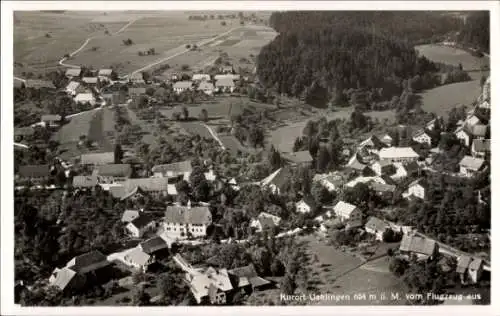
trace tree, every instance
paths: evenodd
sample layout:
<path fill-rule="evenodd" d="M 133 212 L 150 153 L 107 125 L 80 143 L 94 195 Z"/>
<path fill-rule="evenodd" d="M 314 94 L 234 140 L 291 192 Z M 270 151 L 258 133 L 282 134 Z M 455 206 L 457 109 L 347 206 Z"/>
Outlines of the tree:
<path fill-rule="evenodd" d="M 177 112 L 173 112 L 172 115 L 172 119 L 178 121 L 179 121 L 181 117 L 181 113 Z"/>
<path fill-rule="evenodd" d="M 317 181 L 312 184 L 311 190 L 311 194 L 318 205 L 321 205 L 327 203 L 331 199 L 331 195 L 329 191 L 319 182 Z"/>
<path fill-rule="evenodd" d="M 221 25 L 224 26 L 226 26 L 226 22 L 225 21 L 221 21 Z"/>
<path fill-rule="evenodd" d="M 141 287 L 140 287 L 136 289 L 132 298 L 132 305 L 137 306 L 146 306 L 150 304 L 150 295 Z"/>
<path fill-rule="evenodd" d="M 264 138 L 264 132 L 262 128 L 258 126 L 252 125 L 250 128 L 249 133 L 249 137 L 248 139 L 251 145 L 252 146 L 256 148 L 258 145 L 263 146 Z"/>
<path fill-rule="evenodd" d="M 122 162 L 123 156 L 123 152 L 122 148 L 120 144 L 116 144 L 115 146 L 114 153 L 114 163 L 117 164 L 121 164 Z"/>
<path fill-rule="evenodd" d="M 293 295 L 295 291 L 296 287 L 296 285 L 293 277 L 291 276 L 287 273 L 283 278 L 280 283 L 280 288 L 282 292 L 283 293 L 287 295 Z"/>
<path fill-rule="evenodd" d="M 189 112 L 187 108 L 184 106 L 182 109 L 182 115 L 184 120 L 188 120 L 189 116 Z"/>
<path fill-rule="evenodd" d="M 268 160 L 272 170 L 276 170 L 281 167 L 282 161 L 281 162 L 281 157 L 279 153 L 274 147 L 272 145 L 268 155 Z"/>
<path fill-rule="evenodd" d="M 405 274 L 406 269 L 407 271 L 408 265 L 404 260 L 395 257 L 393 258 L 392 258 L 390 263 L 389 266 L 389 270 L 397 276 L 400 277 Z"/>
<path fill-rule="evenodd" d="M 319 150 L 318 155 L 316 167 L 319 172 L 324 172 L 327 170 L 330 160 L 330 156 L 327 149 L 323 146 L 321 146 Z"/>
<path fill-rule="evenodd" d="M 205 122 L 207 122 L 209 118 L 208 115 L 208 111 L 206 109 L 202 109 L 200 113 L 200 120 L 201 120 Z"/>

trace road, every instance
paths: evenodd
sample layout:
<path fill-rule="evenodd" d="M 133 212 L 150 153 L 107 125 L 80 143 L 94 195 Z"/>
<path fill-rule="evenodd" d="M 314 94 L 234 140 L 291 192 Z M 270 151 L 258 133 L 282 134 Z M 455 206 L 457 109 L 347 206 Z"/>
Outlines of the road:
<path fill-rule="evenodd" d="M 14 76 L 14 80 L 16 80 L 20 81 L 24 83 L 26 83 L 26 80 L 18 77 Z"/>
<path fill-rule="evenodd" d="M 219 144 L 224 151 L 226 149 L 224 145 L 220 139 L 219 138 L 216 132 L 210 127 L 206 124 L 203 124 L 208 130 L 212 136 Z"/>
<path fill-rule="evenodd" d="M 139 69 L 136 70 L 129 74 L 129 76 L 146 70 L 152 67 L 162 63 L 178 56 L 186 53 L 190 51 L 192 49 L 184 49 L 179 52 L 169 56 L 160 59 Z M 203 46 L 216 40 L 240 28 L 241 27 L 236 27 L 227 31 L 212 38 L 207 39 L 195 44 L 199 47 Z M 182 45 L 174 49 L 182 49 L 186 45 Z"/>

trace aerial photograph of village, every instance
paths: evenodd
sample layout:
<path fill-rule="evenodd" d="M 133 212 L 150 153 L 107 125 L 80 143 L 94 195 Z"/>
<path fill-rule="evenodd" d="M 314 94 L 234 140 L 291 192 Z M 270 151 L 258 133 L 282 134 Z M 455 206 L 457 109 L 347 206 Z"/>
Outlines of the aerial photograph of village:
<path fill-rule="evenodd" d="M 490 95 L 490 11 L 473 11 L 25 11 L 13 12 L 14 240 L 14 300 L 21 306 L 119 306 L 420 305 L 490 305 L 491 242 Z"/>

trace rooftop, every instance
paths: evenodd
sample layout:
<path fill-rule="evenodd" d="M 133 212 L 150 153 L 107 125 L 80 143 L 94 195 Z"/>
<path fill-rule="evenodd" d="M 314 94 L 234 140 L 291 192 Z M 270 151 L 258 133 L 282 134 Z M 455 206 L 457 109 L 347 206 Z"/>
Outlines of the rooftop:
<path fill-rule="evenodd" d="M 390 147 L 388 148 L 382 148 L 380 151 L 380 159 L 385 159 L 404 158 L 417 158 L 420 156 L 410 147 Z"/>
<path fill-rule="evenodd" d="M 95 250 L 75 257 L 67 263 L 66 267 L 71 269 L 78 273 L 81 270 L 89 266 L 93 265 L 97 263 L 106 262 L 107 260 L 106 256 L 105 256 L 99 251 Z"/>
<path fill-rule="evenodd" d="M 400 251 L 406 251 L 413 252 L 423 254 L 430 256 L 432 255 L 436 246 L 437 245 L 435 241 L 431 239 L 427 239 L 419 236 L 408 235 L 404 235 L 400 245 Z"/>
<path fill-rule="evenodd" d="M 180 206 L 167 206 L 165 214 L 165 222 L 170 223 L 193 224 L 202 224 L 206 225 L 212 223 L 212 216 L 210 211 L 208 207 L 201 206 L 199 207 L 192 207 L 192 208 Z"/>
<path fill-rule="evenodd" d="M 104 152 L 100 153 L 94 153 L 82 154 L 80 159 L 80 163 L 83 165 L 102 165 L 113 164 L 114 162 L 114 152 Z"/>
<path fill-rule="evenodd" d="M 301 151 L 289 153 L 283 153 L 282 156 L 284 159 L 292 163 L 296 164 L 305 163 L 309 163 L 313 161 L 313 158 L 308 150 L 304 150 L 306 151 Z"/>
<path fill-rule="evenodd" d="M 50 176 L 50 165 L 46 164 L 44 165 L 30 165 L 20 166 L 19 168 L 19 172 L 18 172 L 21 177 L 30 178 L 35 178 L 46 177 Z"/>
<path fill-rule="evenodd" d="M 339 201 L 334 207 L 333 209 L 336 214 L 346 217 L 349 217 L 353 211 L 357 208 L 355 205 L 343 201 Z"/>
<path fill-rule="evenodd" d="M 99 176 L 103 176 L 124 177 L 130 177 L 132 173 L 132 168 L 130 164 L 109 164 L 105 165 L 102 165 L 98 166 L 94 169 L 94 173 Z"/>
<path fill-rule="evenodd" d="M 181 173 L 190 172 L 193 170 L 190 159 L 189 160 L 183 161 L 169 164 L 155 165 L 152 169 L 152 173 L 159 172 L 168 172 L 168 171 Z"/>
<path fill-rule="evenodd" d="M 477 171 L 481 169 L 484 164 L 484 159 L 479 158 L 475 158 L 471 156 L 467 156 L 467 155 L 463 157 L 464 158 L 460 161 L 459 165 L 464 167 L 470 169 Z"/>

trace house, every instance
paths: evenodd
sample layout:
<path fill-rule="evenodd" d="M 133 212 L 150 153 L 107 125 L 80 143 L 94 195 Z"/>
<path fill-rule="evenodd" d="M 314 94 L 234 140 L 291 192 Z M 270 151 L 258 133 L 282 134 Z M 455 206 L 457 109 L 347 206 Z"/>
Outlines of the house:
<path fill-rule="evenodd" d="M 170 178 L 183 177 L 184 180 L 188 181 L 190 175 L 193 169 L 190 160 L 183 161 L 169 164 L 155 165 L 152 169 L 153 177 L 165 177 Z"/>
<path fill-rule="evenodd" d="M 391 199 L 395 197 L 396 189 L 396 185 L 380 183 L 375 181 L 373 181 L 369 183 L 369 187 L 379 196 L 385 199 Z"/>
<path fill-rule="evenodd" d="M 99 82 L 98 78 L 96 77 L 84 77 L 81 79 L 86 85 L 90 86 L 94 86 L 98 84 Z"/>
<path fill-rule="evenodd" d="M 122 216 L 121 221 L 121 222 L 125 223 L 129 223 L 131 222 L 140 216 L 141 212 L 137 210 L 125 210 Z"/>
<path fill-rule="evenodd" d="M 233 79 L 225 78 L 224 78 L 216 81 L 215 86 L 217 91 L 223 93 L 232 93 L 235 89 L 235 85 Z"/>
<path fill-rule="evenodd" d="M 194 81 L 210 81 L 211 79 L 210 75 L 208 74 L 193 74 L 192 79 Z"/>
<path fill-rule="evenodd" d="M 346 221 L 361 220 L 362 218 L 362 213 L 360 209 L 356 206 L 349 203 L 343 201 L 339 201 L 334 207 L 333 210 L 337 217 L 342 221 Z"/>
<path fill-rule="evenodd" d="M 247 283 L 251 284 L 252 290 L 262 289 L 268 286 L 272 283 L 271 282 L 263 278 L 258 275 L 253 264 L 249 264 L 249 265 L 228 270 L 229 275 L 236 276 L 238 278 L 237 283 L 239 288 L 244 287 Z"/>
<path fill-rule="evenodd" d="M 469 129 L 476 125 L 481 123 L 481 119 L 476 115 L 475 114 L 471 114 L 465 119 L 464 123 L 464 127 Z"/>
<path fill-rule="evenodd" d="M 268 189 L 274 194 L 279 194 L 284 188 L 291 176 L 291 170 L 287 167 L 282 167 L 274 172 L 270 175 L 264 179 L 260 181 L 260 186 L 263 188 Z"/>
<path fill-rule="evenodd" d="M 380 140 L 377 136 L 373 135 L 367 139 L 359 144 L 358 149 L 364 149 L 368 151 L 369 153 L 373 153 L 377 154 L 382 148 L 386 148 L 387 146 L 385 143 Z"/>
<path fill-rule="evenodd" d="M 179 94 L 185 91 L 190 90 L 193 88 L 193 82 L 191 81 L 176 81 L 173 86 L 173 90 L 178 94 Z"/>
<path fill-rule="evenodd" d="M 392 162 L 387 160 L 380 160 L 382 161 L 378 161 L 374 162 L 371 166 L 371 168 L 378 176 L 385 175 L 391 175 L 395 173 L 395 168 Z"/>
<path fill-rule="evenodd" d="M 149 265 L 155 262 L 155 261 L 154 257 L 142 251 L 143 250 L 139 247 L 135 247 L 126 253 L 123 258 L 123 262 L 145 273 L 147 270 Z"/>
<path fill-rule="evenodd" d="M 250 224 L 250 227 L 255 228 L 257 232 L 261 232 L 267 229 L 272 229 L 275 227 L 279 226 L 281 219 L 279 216 L 276 216 L 265 212 L 261 212 L 256 219 L 253 219 Z"/>
<path fill-rule="evenodd" d="M 70 81 L 66 87 L 65 90 L 66 93 L 72 96 L 75 96 L 77 93 L 82 92 L 85 90 L 83 89 L 79 89 L 80 87 L 80 83 L 76 81 Z"/>
<path fill-rule="evenodd" d="M 129 82 L 136 83 L 144 84 L 145 82 L 143 78 L 143 77 L 142 73 L 138 72 L 136 73 L 132 73 L 129 77 Z"/>
<path fill-rule="evenodd" d="M 430 121 L 426 124 L 425 129 L 432 131 L 435 129 L 438 122 L 437 123 L 437 119 L 434 119 Z"/>
<path fill-rule="evenodd" d="M 167 234 L 179 237 L 186 237 L 191 234 L 194 237 L 202 237 L 206 236 L 208 226 L 212 224 L 212 215 L 208 207 L 204 206 L 192 207 L 189 202 L 187 207 L 179 206 L 167 206 L 165 214 L 163 226 L 164 230 Z"/>
<path fill-rule="evenodd" d="M 420 167 L 417 162 L 413 161 L 412 161 L 408 163 L 397 162 L 393 163 L 393 165 L 395 167 L 395 171 L 396 170 L 394 174 L 390 176 L 391 179 L 397 181 L 413 176 L 421 174 L 420 173 Z"/>
<path fill-rule="evenodd" d="M 62 117 L 59 115 L 51 114 L 47 114 L 49 115 L 42 115 L 41 120 L 41 121 L 44 125 L 52 128 L 60 126 L 61 121 Z"/>
<path fill-rule="evenodd" d="M 346 168 L 347 168 L 361 174 L 367 174 L 371 172 L 370 170 L 371 170 L 367 165 L 361 162 L 359 157 L 358 154 L 355 154 L 348 162 L 346 166 Z"/>
<path fill-rule="evenodd" d="M 388 148 L 381 148 L 379 155 L 381 160 L 387 160 L 393 162 L 405 162 L 416 161 L 420 156 L 410 147 L 390 147 Z"/>
<path fill-rule="evenodd" d="M 203 81 L 199 83 L 198 90 L 203 92 L 208 95 L 212 95 L 214 93 L 215 89 L 213 83 L 207 81 Z"/>
<path fill-rule="evenodd" d="M 111 79 L 109 78 L 111 78 L 113 74 L 113 70 L 111 69 L 100 69 L 98 72 L 98 77 L 103 77 Z"/>
<path fill-rule="evenodd" d="M 314 199 L 309 195 L 305 195 L 300 201 L 295 204 L 296 208 L 296 211 L 302 213 L 308 213 L 315 210 L 317 206 L 317 205 Z"/>
<path fill-rule="evenodd" d="M 145 241 L 140 243 L 138 246 L 143 252 L 149 255 L 152 255 L 157 252 L 168 248 L 168 244 L 166 243 L 164 239 L 158 236 L 155 236 Z"/>
<path fill-rule="evenodd" d="M 433 259 L 438 253 L 438 245 L 435 240 L 425 238 L 414 234 L 404 234 L 399 249 L 401 254 L 412 255 L 416 255 L 419 260 L 426 259 Z"/>
<path fill-rule="evenodd" d="M 169 192 L 168 178 L 129 178 L 123 183 L 125 192 L 126 195 L 122 196 L 122 200 L 131 198 L 134 199 L 139 196 L 150 195 L 158 197 L 159 196 L 166 196 Z"/>
<path fill-rule="evenodd" d="M 72 186 L 75 188 L 85 189 L 89 189 L 94 188 L 97 184 L 98 186 L 98 181 L 96 176 L 95 176 L 78 175 L 73 177 Z"/>
<path fill-rule="evenodd" d="M 329 175 L 325 177 L 323 177 L 318 180 L 329 192 L 333 192 L 338 190 L 342 187 L 343 183 L 343 178 L 339 175 Z"/>
<path fill-rule="evenodd" d="M 234 71 L 234 69 L 232 65 L 224 65 L 220 67 L 220 72 L 224 74 L 232 74 Z"/>
<path fill-rule="evenodd" d="M 488 130 L 488 126 L 483 124 L 476 124 L 470 129 L 470 133 L 474 139 L 483 139 L 486 137 Z"/>
<path fill-rule="evenodd" d="M 128 89 L 128 93 L 129 97 L 138 97 L 138 96 L 146 94 L 146 87 L 140 87 L 137 86 L 133 87 L 129 87 Z"/>
<path fill-rule="evenodd" d="M 377 182 L 381 184 L 391 184 L 394 182 L 388 177 L 374 176 L 362 177 L 364 176 L 360 176 L 345 184 L 345 187 L 349 188 L 353 188 L 358 184 L 360 183 L 369 184 L 372 182 Z"/>
<path fill-rule="evenodd" d="M 113 164 L 115 159 L 114 154 L 114 152 L 104 152 L 102 153 L 94 153 L 82 154 L 80 158 L 80 164 L 83 165 L 92 165 L 96 166 L 101 165 Z"/>
<path fill-rule="evenodd" d="M 83 286 L 85 282 L 85 278 L 83 274 L 78 274 L 71 269 L 64 267 L 60 269 L 58 267 L 53 271 L 49 279 L 49 284 L 56 287 L 63 292 L 67 293 L 72 291 L 77 290 Z"/>
<path fill-rule="evenodd" d="M 471 149 L 471 153 L 473 157 L 478 158 L 489 158 L 491 152 L 490 139 L 474 139 L 472 143 Z"/>
<path fill-rule="evenodd" d="M 132 174 L 132 168 L 130 164 L 108 164 L 106 165 L 102 165 L 98 166 L 94 169 L 93 174 L 97 177 L 98 183 L 103 184 L 114 183 L 119 182 L 123 182 L 130 178 Z"/>
<path fill-rule="evenodd" d="M 463 284 L 471 283 L 476 284 L 481 278 L 484 266 L 484 261 L 479 258 L 472 258 L 466 255 L 461 255 L 458 259 L 457 264 L 456 271 L 460 276 L 460 278 Z"/>
<path fill-rule="evenodd" d="M 471 177 L 476 175 L 485 165 L 485 160 L 481 158 L 475 158 L 471 156 L 470 156 L 465 155 L 459 164 L 460 168 L 460 173 L 465 176 L 467 177 Z"/>
<path fill-rule="evenodd" d="M 385 134 L 382 138 L 379 139 L 388 147 L 392 145 L 393 139 L 389 134 Z"/>
<path fill-rule="evenodd" d="M 77 103 L 85 104 L 88 103 L 93 106 L 96 104 L 96 100 L 93 94 L 91 93 L 79 93 L 74 97 L 74 101 Z"/>
<path fill-rule="evenodd" d="M 107 266 L 111 264 L 107 259 L 105 255 L 100 252 L 96 250 L 75 257 L 66 264 L 66 268 L 70 269 L 79 274 L 85 274 L 99 269 Z"/>
<path fill-rule="evenodd" d="M 407 192 L 404 197 L 413 197 L 418 198 L 423 200 L 426 198 L 426 194 L 428 190 L 428 184 L 426 180 L 422 178 L 417 180 L 416 180 L 409 184 Z"/>
<path fill-rule="evenodd" d="M 186 273 L 186 279 L 189 284 L 192 293 L 195 299 L 198 304 L 205 304 L 209 303 L 213 305 L 222 305 L 227 303 L 229 294 L 234 290 L 227 269 L 221 269 L 217 270 L 211 267 L 208 268 L 208 269 L 202 272 L 194 273 Z"/>
<path fill-rule="evenodd" d="M 468 147 L 470 146 L 473 137 L 472 135 L 467 129 L 463 127 L 459 127 L 455 132 L 456 137 L 462 142 L 462 144 Z"/>
<path fill-rule="evenodd" d="M 46 184 L 52 175 L 54 169 L 51 165 L 45 164 L 43 165 L 28 165 L 20 166 L 16 177 L 16 181 L 22 182 L 26 182 L 26 181 L 30 182 L 34 185 L 41 185 Z"/>
<path fill-rule="evenodd" d="M 418 143 L 423 144 L 430 146 L 432 145 L 432 135 L 425 130 L 426 129 L 421 129 L 412 135 L 412 140 Z"/>
<path fill-rule="evenodd" d="M 70 79 L 75 77 L 79 77 L 81 73 L 81 68 L 71 68 L 66 70 L 65 76 Z"/>
<path fill-rule="evenodd" d="M 140 213 L 138 217 L 129 222 L 126 226 L 127 231 L 128 231 L 131 236 L 136 238 L 140 238 L 147 232 L 155 228 L 156 224 L 154 220 L 148 215 L 143 213 Z"/>
<path fill-rule="evenodd" d="M 384 232 L 388 229 L 391 229 L 390 225 L 384 221 L 376 217 L 371 216 L 365 225 L 365 231 L 376 236 L 376 240 L 378 240 L 382 241 Z"/>
<path fill-rule="evenodd" d="M 239 81 L 240 79 L 240 75 L 236 74 L 217 74 L 219 75 L 215 75 L 214 78 L 215 81 L 220 80 L 225 80 L 230 79 L 234 81 Z"/>
<path fill-rule="evenodd" d="M 309 165 L 313 162 L 313 158 L 308 150 L 304 151 L 301 151 L 289 153 L 284 153 L 282 154 L 282 158 L 288 163 L 292 165 L 303 165 L 301 166 Z"/>

